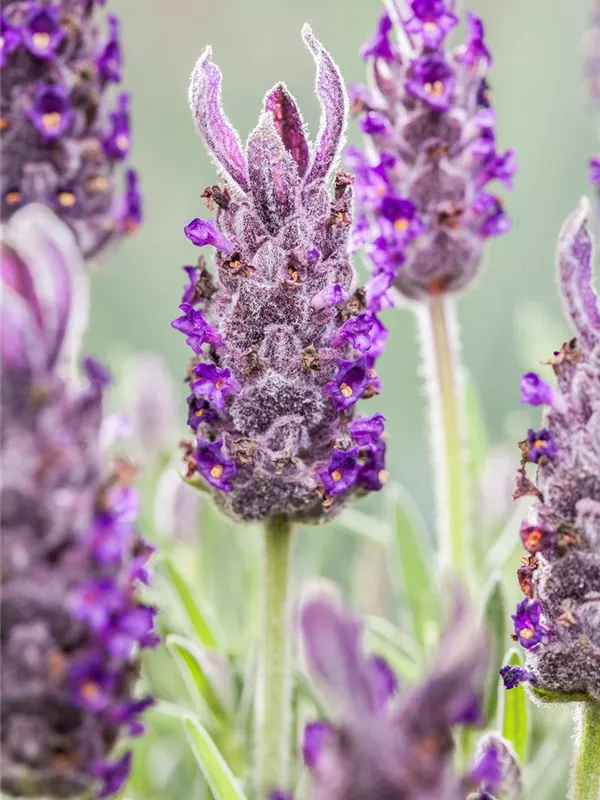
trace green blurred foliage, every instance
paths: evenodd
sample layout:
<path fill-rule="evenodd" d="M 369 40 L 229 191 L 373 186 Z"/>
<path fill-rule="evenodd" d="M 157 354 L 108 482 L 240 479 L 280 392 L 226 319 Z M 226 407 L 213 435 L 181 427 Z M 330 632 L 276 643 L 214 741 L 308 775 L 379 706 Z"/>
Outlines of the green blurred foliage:
<path fill-rule="evenodd" d="M 313 134 L 319 121 L 313 91 L 313 65 L 300 40 L 300 26 L 308 21 L 339 64 L 348 83 L 362 81 L 364 71 L 357 50 L 371 32 L 381 9 L 378 1 L 357 0 L 130 0 L 119 5 L 126 59 L 125 82 L 132 92 L 134 135 L 133 165 L 140 171 L 145 203 L 145 222 L 140 232 L 114 251 L 93 280 L 93 312 L 88 344 L 93 353 L 118 363 L 121 352 L 152 350 L 164 356 L 184 398 L 183 376 L 188 358 L 183 339 L 168 326 L 177 311 L 182 281 L 181 265 L 194 262 L 198 254 L 182 235 L 185 222 L 207 213 L 199 194 L 215 180 L 215 172 L 194 130 L 187 104 L 187 80 L 193 65 L 208 42 L 224 74 L 224 101 L 229 117 L 244 137 L 255 125 L 263 95 L 276 81 L 284 80 L 298 99 Z M 495 64 L 491 77 L 500 146 L 516 148 L 520 169 L 513 192 L 506 194 L 506 205 L 515 223 L 512 232 L 489 244 L 486 265 L 474 289 L 460 301 L 464 357 L 475 391 L 469 393 L 471 440 L 478 454 L 473 469 L 482 466 L 488 445 L 509 444 L 518 460 L 514 441 L 539 415 L 519 407 L 518 382 L 523 368 L 532 368 L 568 335 L 555 291 L 553 251 L 560 223 L 586 189 L 586 161 L 596 148 L 594 119 L 584 83 L 581 41 L 589 16 L 586 0 L 478 0 L 470 6 L 484 17 Z M 392 546 L 392 525 L 372 522 L 362 514 L 385 515 L 381 498 L 373 498 L 346 515 L 344 524 L 301 531 L 296 556 L 295 581 L 321 574 L 339 582 L 371 616 L 368 630 L 372 641 L 411 673 L 419 659 L 402 649 L 411 632 L 407 591 L 397 591 L 396 561 L 385 548 Z M 252 641 L 256 634 L 259 539 L 256 529 L 236 530 L 208 508 L 197 543 L 170 543 L 169 557 L 226 634 L 223 654 L 230 662 L 240 705 L 253 702 L 243 692 L 243 670 L 252 670 Z M 379 364 L 385 391 L 369 403 L 369 413 L 381 410 L 388 420 L 390 474 L 409 490 L 424 518 L 427 539 L 431 539 L 433 499 L 425 410 L 414 321 L 407 311 L 387 310 L 384 319 L 391 330 L 389 348 Z M 201 800 L 210 796 L 186 746 L 180 716 L 194 708 L 186 686 L 165 647 L 147 659 L 146 680 L 165 702 L 149 715 L 149 735 L 137 743 L 138 767 L 127 796 L 140 800 Z M 533 708 L 528 776 L 533 798 L 563 798 L 568 755 L 568 712 Z M 507 609 L 519 595 L 514 576 L 519 554 L 515 516 L 497 521 L 494 544 L 478 527 L 479 583 L 482 588 L 497 573 L 504 577 Z M 154 592 L 163 609 L 163 632 L 190 636 L 189 624 L 162 572 Z M 201 720 L 232 759 L 240 758 L 238 739 L 225 741 L 213 719 Z M 145 476 L 144 526 L 151 534 L 152 478 Z M 435 636 L 436 622 L 417 621 L 420 636 Z M 401 634 L 387 627 L 384 616 L 401 626 Z M 349 140 L 359 141 L 355 124 L 351 124 Z M 353 534 L 361 530 L 370 534 L 368 541 Z"/>

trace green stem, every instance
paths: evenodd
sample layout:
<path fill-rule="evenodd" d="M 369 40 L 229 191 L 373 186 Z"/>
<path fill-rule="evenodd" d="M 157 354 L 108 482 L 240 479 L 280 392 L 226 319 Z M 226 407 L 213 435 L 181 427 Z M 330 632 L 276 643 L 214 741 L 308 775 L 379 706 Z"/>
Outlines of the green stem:
<path fill-rule="evenodd" d="M 442 294 L 431 295 L 421 312 L 422 349 L 427 375 L 434 466 L 439 548 L 442 567 L 450 569 L 456 574 L 469 579 L 468 561 L 469 521 L 467 507 L 467 474 L 464 426 L 461 410 L 462 370 L 459 358 L 458 329 L 452 299 Z"/>
<path fill-rule="evenodd" d="M 258 797 L 266 797 L 273 789 L 285 789 L 287 785 L 290 747 L 291 707 L 291 691 L 290 642 L 288 612 L 288 585 L 292 537 L 292 524 L 283 517 L 267 521 L 264 530 L 264 567 L 262 625 L 260 649 L 259 682 L 257 702 L 257 730 L 258 736 L 257 773 Z"/>
<path fill-rule="evenodd" d="M 571 800 L 598 800 L 600 796 L 600 704 L 593 701 L 582 703 L 576 720 L 574 758 L 571 779 Z"/>

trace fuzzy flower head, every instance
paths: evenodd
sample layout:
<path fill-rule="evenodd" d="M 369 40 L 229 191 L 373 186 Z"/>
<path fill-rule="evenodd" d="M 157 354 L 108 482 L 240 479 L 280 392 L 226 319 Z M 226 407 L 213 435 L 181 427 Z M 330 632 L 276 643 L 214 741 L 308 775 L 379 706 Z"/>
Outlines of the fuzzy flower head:
<path fill-rule="evenodd" d="M 138 496 L 130 484 L 131 470 L 102 459 L 103 398 L 111 376 L 93 358 L 83 361 L 80 379 L 74 379 L 74 365 L 85 324 L 85 275 L 80 253 L 70 230 L 47 208 L 33 204 L 15 214 L 3 231 L 1 271 L 3 301 L 1 362 L 3 370 L 2 417 L 2 548 L 1 627 L 3 654 L 1 670 L 2 738 L 2 791 L 18 797 L 107 797 L 119 791 L 130 772 L 131 752 L 115 758 L 111 749 L 121 734 L 134 736 L 144 732 L 140 714 L 153 702 L 151 698 L 136 698 L 133 693 L 141 649 L 157 644 L 153 629 L 155 609 L 139 601 L 138 585 L 149 581 L 146 563 L 151 550 L 135 530 Z"/>
<path fill-rule="evenodd" d="M 257 520 L 277 516 L 318 521 L 340 509 L 351 497 L 380 489 L 386 478 L 382 415 L 354 419 L 357 401 L 375 396 L 381 387 L 374 363 L 383 350 L 387 332 L 358 283 L 347 252 L 352 210 L 352 176 L 337 170 L 331 193 L 327 182 L 337 162 L 346 124 L 347 100 L 338 68 L 307 26 L 303 38 L 317 65 L 316 90 L 322 113 L 320 131 L 312 148 L 296 102 L 283 84 L 277 84 L 265 97 L 263 112 L 244 149 L 220 106 L 221 71 L 212 63 L 210 47 L 200 58 L 190 80 L 190 102 L 196 125 L 220 171 L 224 184 L 210 186 L 203 194 L 209 211 L 216 211 L 216 219 L 193 219 L 184 229 L 192 245 L 212 248 L 216 267 L 214 277 L 201 257 L 197 267 L 187 266 L 180 314 L 171 325 L 185 336 L 193 355 L 189 371 L 189 424 L 196 440 L 184 446 L 189 477 L 208 487 L 220 506 L 236 519 Z"/>
<path fill-rule="evenodd" d="M 485 673 L 485 643 L 460 595 L 456 595 L 450 623 L 429 671 L 421 683 L 409 689 L 399 687 L 394 675 L 383 658 L 364 655 L 361 642 L 361 625 L 349 609 L 317 596 L 308 600 L 301 611 L 300 622 L 306 661 L 312 676 L 323 690 L 328 705 L 332 710 L 332 721 L 312 721 L 305 730 L 302 754 L 310 775 L 312 800 L 370 800 L 374 798 L 397 798 L 463 800 L 475 789 L 498 789 L 502 783 L 512 782 L 514 790 L 520 778 L 513 759 L 508 757 L 500 737 L 484 742 L 472 767 L 466 775 L 458 776 L 453 768 L 451 727 L 472 718 L 466 714 L 477 704 Z"/>
<path fill-rule="evenodd" d="M 503 676 L 508 689 L 525 679 L 541 689 L 567 695 L 587 696 L 600 701 L 600 311 L 592 284 L 593 240 L 589 230 L 590 203 L 584 199 L 579 207 L 566 221 L 559 236 L 557 254 L 559 287 L 566 313 L 576 337 L 563 345 L 546 363 L 554 370 L 555 380 L 551 383 L 532 373 L 525 376 L 521 385 L 524 402 L 544 408 L 543 426 L 538 430 L 531 429 L 519 446 L 522 453 L 522 465 L 515 496 L 534 495 L 536 499 L 528 517 L 521 526 L 521 538 L 527 554 L 517 576 L 525 597 L 519 604 L 513 617 L 516 639 L 527 651 L 526 670 L 506 666 Z M 525 472 L 529 469 L 535 482 Z"/>
<path fill-rule="evenodd" d="M 115 96 L 113 87 L 121 82 L 122 62 L 118 18 L 96 9 L 105 3 L 58 0 L 52 3 L 41 0 L 5 0 L 0 18 L 2 45 L 0 60 L 2 84 L 2 110 L 0 126 L 4 156 L 1 183 L 1 215 L 5 222 L 23 205 L 35 202 L 49 206 L 72 230 L 85 257 L 93 257 L 110 241 L 136 229 L 141 219 L 141 208 L 135 173 L 131 170 L 127 173 L 123 190 L 118 167 L 128 156 L 131 145 L 129 95 L 125 91 Z"/>
<path fill-rule="evenodd" d="M 513 150 L 498 150 L 486 74 L 493 61 L 485 43 L 482 19 L 468 13 L 466 44 L 451 50 L 446 41 L 458 21 L 452 0 L 415 0 L 402 4 L 407 12 L 401 14 L 398 4 L 389 0 L 389 11 L 380 18 L 378 32 L 362 51 L 370 70 L 370 88 L 352 87 L 353 108 L 367 141 L 366 149 L 348 148 L 347 163 L 357 176 L 358 215 L 352 240 L 355 247 L 365 246 L 374 267 L 367 291 L 375 308 L 391 304 L 392 287 L 411 300 L 423 300 L 432 294 L 462 290 L 472 282 L 482 262 L 486 239 L 506 232 L 511 226 L 497 191 L 498 183 L 510 188 L 516 168 Z"/>

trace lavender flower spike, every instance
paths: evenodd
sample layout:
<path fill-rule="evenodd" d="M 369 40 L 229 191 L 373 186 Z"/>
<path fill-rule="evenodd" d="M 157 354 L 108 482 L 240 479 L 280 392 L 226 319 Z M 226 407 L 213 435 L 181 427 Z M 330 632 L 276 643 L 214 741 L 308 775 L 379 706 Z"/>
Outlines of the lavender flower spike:
<path fill-rule="evenodd" d="M 110 376 L 91 358 L 83 362 L 83 376 L 76 382 L 69 367 L 81 333 L 81 291 L 85 291 L 83 263 L 71 231 L 46 208 L 34 204 L 16 213 L 4 229 L 1 268 L 3 301 L 1 362 L 3 371 L 1 457 L 2 463 L 2 569 L 1 608 L 2 664 L 0 669 L 2 728 L 1 790 L 10 796 L 63 798 L 85 796 L 107 797 L 119 791 L 130 770 L 131 752 L 116 758 L 110 754 L 120 734 L 138 735 L 144 730 L 139 716 L 153 702 L 151 697 L 135 698 L 132 693 L 139 668 L 138 649 L 156 644 L 153 623 L 155 609 L 139 602 L 137 584 L 149 581 L 145 563 L 151 551 L 133 528 L 138 504 L 136 492 L 129 484 L 130 471 L 102 463 L 100 441 L 104 391 Z"/>
<path fill-rule="evenodd" d="M 452 765 L 452 726 L 460 721 L 464 709 L 471 708 L 481 691 L 485 670 L 485 643 L 461 597 L 457 594 L 449 625 L 429 672 L 421 684 L 398 695 L 398 686 L 388 666 L 381 659 L 365 656 L 361 646 L 361 626 L 350 610 L 318 596 L 308 600 L 301 610 L 300 622 L 306 660 L 311 673 L 325 691 L 325 695 L 335 713 L 335 722 L 312 722 L 306 727 L 303 752 L 311 780 L 309 796 L 314 800 L 370 800 L 374 798 L 398 798 L 464 800 L 470 791 L 484 785 L 497 785 L 504 774 L 493 765 L 476 763 L 467 775 L 457 776 Z"/>
<path fill-rule="evenodd" d="M 1 186 L 1 216 L 5 222 L 22 206 L 35 202 L 49 206 L 72 230 L 85 257 L 95 256 L 110 241 L 135 230 L 141 221 L 141 206 L 135 173 L 131 170 L 126 174 L 124 190 L 119 188 L 118 166 L 127 158 L 131 144 L 128 93 L 124 92 L 111 101 L 111 87 L 121 81 L 122 59 L 117 18 L 109 13 L 97 21 L 95 12 L 100 3 L 57 0 L 51 3 L 43 0 L 4 0 L 1 21 L 3 43 L 1 55 L 2 111 L 0 119 L 3 155 Z"/>
<path fill-rule="evenodd" d="M 528 553 L 519 572 L 519 581 L 525 596 L 514 616 L 515 636 L 527 651 L 527 669 L 516 674 L 505 667 L 502 674 L 508 689 L 521 680 L 529 680 L 534 687 L 576 699 L 587 696 L 600 703 L 600 470 L 600 312 L 592 282 L 593 239 L 589 230 L 590 203 L 584 199 L 579 208 L 568 217 L 559 235 L 557 257 L 559 288 L 566 314 L 572 324 L 576 337 L 562 346 L 550 360 L 563 401 L 562 410 L 551 405 L 545 410 L 542 430 L 532 432 L 520 444 L 523 468 L 519 485 L 524 493 L 536 493 L 537 499 L 521 529 L 521 536 Z M 535 486 L 525 475 L 524 469 L 532 462 L 537 464 Z"/>
<path fill-rule="evenodd" d="M 354 238 L 355 246 L 365 245 L 375 268 L 367 291 L 375 303 L 388 304 L 392 285 L 408 299 L 422 301 L 432 294 L 456 292 L 470 285 L 481 264 L 486 240 L 511 228 L 500 198 L 489 185 L 498 181 L 509 188 L 516 169 L 513 150 L 498 152 L 488 84 L 485 75 L 493 60 L 484 42 L 482 20 L 468 13 L 466 45 L 450 50 L 446 38 L 458 21 L 451 0 L 414 0 L 401 4 L 390 2 L 390 13 L 382 16 L 377 33 L 362 53 L 371 70 L 371 88 L 352 87 L 353 109 L 367 138 L 366 150 L 348 149 L 348 164 L 357 174 L 358 217 Z"/>
<path fill-rule="evenodd" d="M 203 194 L 209 210 L 217 209 L 215 222 L 195 218 L 184 230 L 193 245 L 213 248 L 217 277 L 210 274 L 202 257 L 196 267 L 185 267 L 187 279 L 175 328 L 184 334 L 194 355 L 188 376 L 190 386 L 188 422 L 195 440 L 184 446 L 189 478 L 195 475 L 229 514 L 244 521 L 278 518 L 319 521 L 336 512 L 354 497 L 380 488 L 386 478 L 382 417 L 373 426 L 373 436 L 355 435 L 352 423 L 357 401 L 378 394 L 380 383 L 373 366 L 384 345 L 387 331 L 368 304 L 348 256 L 348 240 L 351 224 L 353 176 L 337 171 L 331 196 L 326 183 L 337 160 L 346 125 L 347 103 L 340 71 L 307 26 L 303 38 L 317 65 L 316 93 L 321 107 L 321 124 L 316 143 L 311 149 L 297 103 L 282 83 L 268 92 L 258 124 L 243 147 L 220 107 L 221 74 L 212 61 L 209 47 L 199 60 L 191 78 L 189 97 L 196 125 L 221 172 L 224 184 L 211 186 Z"/>

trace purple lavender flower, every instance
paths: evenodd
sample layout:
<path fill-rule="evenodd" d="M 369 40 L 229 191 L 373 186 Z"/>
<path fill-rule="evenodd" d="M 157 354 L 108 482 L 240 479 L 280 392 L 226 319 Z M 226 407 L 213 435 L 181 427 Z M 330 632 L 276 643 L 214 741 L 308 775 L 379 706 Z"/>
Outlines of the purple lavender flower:
<path fill-rule="evenodd" d="M 467 12 L 466 17 L 468 30 L 468 34 L 466 43 L 457 56 L 457 59 L 471 67 L 476 67 L 480 62 L 490 68 L 492 64 L 492 56 L 485 44 L 484 37 L 484 29 L 482 20 L 471 12 Z"/>
<path fill-rule="evenodd" d="M 68 93 L 65 87 L 58 85 L 45 84 L 39 83 L 36 88 L 36 93 L 31 107 L 27 109 L 26 114 L 30 121 L 39 132 L 46 144 L 58 139 L 72 126 L 73 114 L 68 98 Z"/>
<path fill-rule="evenodd" d="M 542 606 L 536 601 L 525 598 L 517 605 L 516 612 L 512 617 L 515 631 L 515 635 L 522 646 L 528 650 L 537 647 L 540 643 L 548 641 L 548 637 L 549 629 L 541 622 L 542 612 Z"/>
<path fill-rule="evenodd" d="M 192 382 L 191 387 L 196 395 L 206 398 L 210 406 L 217 411 L 222 411 L 226 404 L 226 398 L 239 392 L 241 388 L 239 382 L 232 377 L 230 370 L 225 368 L 221 369 L 212 364 L 201 363 L 194 368 L 194 375 L 197 379 Z"/>
<path fill-rule="evenodd" d="M 383 349 L 387 331 L 368 304 L 348 257 L 353 178 L 343 171 L 336 171 L 331 196 L 326 183 L 337 161 L 346 122 L 346 99 L 339 70 L 308 27 L 302 35 L 317 64 L 317 92 L 323 115 L 321 130 L 311 151 L 294 97 L 279 83 L 266 95 L 263 113 L 244 150 L 220 109 L 220 72 L 212 62 L 210 48 L 201 57 L 191 79 L 190 100 L 197 127 L 221 171 L 225 184 L 208 187 L 203 194 L 209 210 L 218 210 L 214 221 L 197 218 L 184 227 L 186 236 L 197 247 L 212 247 L 218 276 L 213 281 L 202 258 L 197 267 L 185 267 L 187 279 L 180 308 L 184 314 L 172 323 L 186 338 L 194 354 L 188 377 L 191 384 L 188 422 L 198 441 L 184 445 L 189 478 L 197 474 L 210 488 L 217 502 L 232 516 L 247 520 L 280 516 L 317 521 L 338 510 L 354 496 L 381 488 L 386 476 L 382 416 L 378 417 L 367 437 L 359 428 L 356 439 L 351 425 L 357 401 L 375 395 L 381 388 L 374 364 Z"/>
<path fill-rule="evenodd" d="M 21 29 L 23 43 L 36 58 L 44 60 L 53 60 L 56 56 L 56 51 L 64 39 L 65 33 L 60 24 L 59 10 L 58 6 L 39 7 L 34 3 L 30 3 L 28 15 L 24 24 Z"/>
<path fill-rule="evenodd" d="M 132 169 L 128 169 L 125 176 L 126 188 L 125 195 L 121 198 L 118 216 L 118 232 L 128 234 L 136 232 L 140 226 L 143 218 L 142 211 L 142 200 L 139 188 L 139 182 L 137 172 Z"/>
<path fill-rule="evenodd" d="M 127 174 L 125 190 L 120 191 L 117 167 L 128 155 L 131 142 L 126 93 L 121 94 L 116 112 L 110 110 L 110 86 L 121 81 L 122 61 L 118 22 L 115 16 L 107 14 L 105 27 L 94 12 L 99 3 L 70 0 L 5 0 L 0 18 L 2 43 L 0 54 L 3 111 L 0 119 L 3 153 L 1 216 L 6 222 L 18 208 L 28 203 L 39 202 L 53 209 L 72 229 L 85 256 L 93 257 L 111 240 L 134 231 L 141 221 L 140 197 L 133 170 Z"/>
<path fill-rule="evenodd" d="M 555 531 L 541 524 L 532 525 L 528 521 L 524 520 L 521 526 L 520 531 L 521 539 L 525 548 L 529 553 L 534 554 L 551 548 L 554 544 L 556 537 Z"/>
<path fill-rule="evenodd" d="M 194 219 L 184 227 L 184 231 L 187 238 L 195 245 L 199 247 L 207 245 L 212 246 L 224 252 L 230 256 L 233 252 L 233 244 L 209 221 L 198 219 Z"/>
<path fill-rule="evenodd" d="M 119 39 L 119 26 L 118 19 L 113 15 L 108 15 L 107 19 L 109 30 L 109 37 L 99 57 L 96 62 L 100 73 L 107 81 L 112 81 L 117 83 L 121 82 L 122 56 Z"/>
<path fill-rule="evenodd" d="M 312 722 L 306 727 L 302 751 L 311 779 L 309 794 L 312 800 L 369 800 L 373 798 L 408 798 L 443 797 L 449 800 L 464 800 L 469 791 L 486 782 L 496 785 L 506 777 L 506 770 L 493 768 L 480 757 L 467 775 L 459 777 L 453 769 L 451 728 L 458 708 L 466 708 L 479 693 L 485 672 L 485 645 L 460 597 L 456 598 L 451 621 L 429 672 L 421 684 L 395 697 L 398 686 L 386 662 L 364 656 L 361 645 L 361 626 L 348 608 L 334 605 L 328 600 L 316 596 L 306 602 L 299 616 L 307 665 L 335 713 L 335 720 Z"/>
<path fill-rule="evenodd" d="M 353 406 L 364 393 L 369 381 L 365 356 L 352 361 L 338 360 L 338 369 L 334 379 L 323 387 L 323 392 L 329 396 L 336 410 L 342 411 Z"/>
<path fill-rule="evenodd" d="M 319 476 L 327 495 L 331 497 L 346 491 L 356 483 L 359 469 L 358 462 L 359 449 L 356 446 L 346 451 L 340 450 L 333 450 L 330 462 L 325 470 L 320 471 Z"/>
<path fill-rule="evenodd" d="M 533 673 L 526 669 L 518 666 L 506 665 L 499 670 L 499 673 L 502 678 L 505 688 L 510 689 L 514 688 L 523 682 L 531 681 L 534 677 Z"/>
<path fill-rule="evenodd" d="M 543 458 L 551 459 L 557 452 L 557 444 L 549 431 L 543 428 L 539 430 L 528 429 L 527 438 L 522 442 L 519 445 L 523 453 L 524 460 L 537 463 Z"/>
<path fill-rule="evenodd" d="M 600 186 L 600 157 L 593 157 L 588 161 L 589 167 L 589 177 L 590 183 L 595 186 Z"/>
<path fill-rule="evenodd" d="M 139 669 L 138 648 L 155 645 L 157 638 L 152 629 L 155 609 L 139 602 L 137 583 L 148 580 L 145 563 L 151 551 L 134 528 L 138 501 L 128 472 L 101 462 L 100 438 L 107 373 L 95 361 L 87 359 L 81 380 L 75 386 L 60 377 L 67 361 L 70 375 L 85 325 L 86 283 L 80 252 L 71 231 L 46 208 L 35 203 L 15 214 L 4 229 L 1 267 L 3 300 L 1 361 L 3 370 L 2 417 L 2 525 L 3 576 L 1 593 L 3 658 L 0 673 L 3 728 L 1 790 L 9 795 L 58 797 L 87 796 L 107 797 L 119 791 L 130 770 L 131 752 L 115 761 L 110 752 L 122 733 L 141 733 L 140 715 L 153 699 L 135 699 L 132 692 Z"/>
<path fill-rule="evenodd" d="M 513 617 L 516 637 L 527 650 L 527 676 L 507 674 L 508 681 L 528 679 L 541 689 L 565 695 L 586 695 L 600 701 L 600 483 L 600 459 L 600 312 L 592 282 L 593 241 L 589 231 L 590 203 L 585 199 L 581 205 L 566 221 L 559 236 L 557 254 L 559 286 L 566 314 L 577 336 L 562 346 L 549 360 L 557 380 L 557 390 L 552 390 L 536 376 L 534 395 L 546 403 L 541 431 L 531 431 L 520 445 L 523 455 L 523 466 L 516 496 L 531 494 L 537 497 L 528 519 L 523 522 L 520 535 L 529 554 L 517 575 L 525 596 Z M 535 483 L 525 476 L 525 468 L 532 461 L 538 464 Z M 562 399 L 558 408 L 553 395 Z"/>
<path fill-rule="evenodd" d="M 441 45 L 449 31 L 458 24 L 458 18 L 447 10 L 445 0 L 412 0 L 411 5 L 413 15 L 405 24 L 406 32 L 420 36 L 423 44 L 428 50 L 435 50 Z"/>
<path fill-rule="evenodd" d="M 20 30 L 7 23 L 4 11 L 0 11 L 0 67 L 4 67 L 11 54 L 18 48 L 22 41 L 22 34 Z"/>
<path fill-rule="evenodd" d="M 105 154 L 116 161 L 121 161 L 127 158 L 129 152 L 131 139 L 130 130 L 130 121 L 129 117 L 130 97 L 129 93 L 124 92 L 119 95 L 116 110 L 110 114 L 110 125 L 108 134 L 104 138 L 102 143 Z"/>
<path fill-rule="evenodd" d="M 501 201 L 488 187 L 497 181 L 509 187 L 516 169 L 513 150 L 497 151 L 494 112 L 490 109 L 485 74 L 492 58 L 484 42 L 482 21 L 473 14 L 467 14 L 468 34 L 466 45 L 451 50 L 446 43 L 447 35 L 458 22 L 451 0 L 412 0 L 402 21 L 398 12 L 381 16 L 377 35 L 362 52 L 369 61 L 374 83 L 373 91 L 362 87 L 353 90 L 353 107 L 370 142 L 365 151 L 348 148 L 348 163 L 357 175 L 358 219 L 356 225 L 355 246 L 365 245 L 375 268 L 366 292 L 374 306 L 389 304 L 391 285 L 410 299 L 422 300 L 432 293 L 455 292 L 469 286 L 480 266 L 486 240 L 511 228 Z M 407 210 L 390 226 L 390 210 L 403 204 Z"/>
<path fill-rule="evenodd" d="M 529 372 L 522 377 L 520 386 L 521 390 L 521 401 L 522 403 L 534 406 L 544 405 L 553 406 L 558 413 L 562 413 L 566 410 L 564 398 L 535 373 Z"/>
<path fill-rule="evenodd" d="M 474 763 L 469 774 L 469 779 L 478 786 L 478 791 L 474 796 L 469 796 L 469 800 L 492 800 L 496 797 L 501 798 L 521 798 L 525 795 L 522 775 L 518 760 L 509 742 L 496 733 L 488 733 L 480 740 L 475 757 Z"/>
<path fill-rule="evenodd" d="M 216 345 L 220 343 L 220 338 L 217 332 L 206 320 L 204 314 L 200 311 L 195 310 L 192 304 L 183 302 L 180 306 L 180 310 L 184 312 L 183 316 L 178 318 L 172 322 L 172 327 L 186 334 L 186 342 L 197 355 L 201 354 L 204 344 Z"/>
<path fill-rule="evenodd" d="M 195 461 L 198 472 L 203 476 L 208 483 L 221 491 L 228 492 L 232 490 L 231 480 L 238 471 L 236 464 L 231 461 L 222 453 L 223 445 L 223 439 L 212 442 L 205 441 L 198 435 Z"/>

